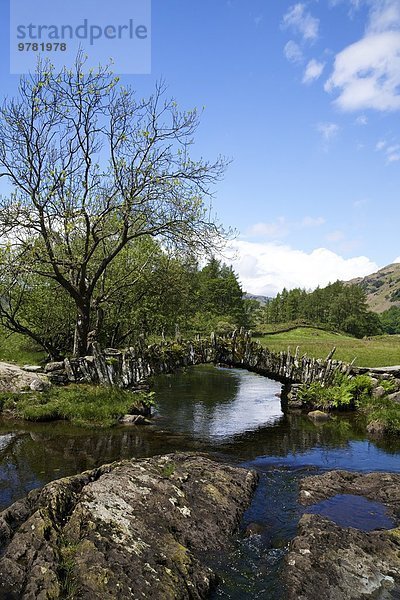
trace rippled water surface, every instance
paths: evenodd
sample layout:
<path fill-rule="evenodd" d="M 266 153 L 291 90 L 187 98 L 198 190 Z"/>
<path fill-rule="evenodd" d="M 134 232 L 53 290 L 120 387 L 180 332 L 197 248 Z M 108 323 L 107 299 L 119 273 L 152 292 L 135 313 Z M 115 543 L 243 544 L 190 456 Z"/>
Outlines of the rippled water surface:
<path fill-rule="evenodd" d="M 0 421 L 0 510 L 33 489 L 59 477 L 75 473 L 121 458 L 147 456 L 181 450 L 207 451 L 232 463 L 256 469 L 260 475 L 260 482 L 251 505 L 244 516 L 239 534 L 224 552 L 208 558 L 220 575 L 221 583 L 214 594 L 214 598 L 228 598 L 234 600 L 263 598 L 279 599 L 286 597 L 280 583 L 280 568 L 290 540 L 295 535 L 298 519 L 304 509 L 297 504 L 298 480 L 304 476 L 335 468 L 363 471 L 375 470 L 400 472 L 400 442 L 396 439 L 377 442 L 368 439 L 354 417 L 342 416 L 323 424 L 315 424 L 304 416 L 283 414 L 279 398 L 280 384 L 246 371 L 223 369 L 208 366 L 189 369 L 175 375 L 158 377 L 153 383 L 158 404 L 153 426 L 146 427 L 122 426 L 106 431 L 79 429 L 64 423 L 32 424 Z"/>

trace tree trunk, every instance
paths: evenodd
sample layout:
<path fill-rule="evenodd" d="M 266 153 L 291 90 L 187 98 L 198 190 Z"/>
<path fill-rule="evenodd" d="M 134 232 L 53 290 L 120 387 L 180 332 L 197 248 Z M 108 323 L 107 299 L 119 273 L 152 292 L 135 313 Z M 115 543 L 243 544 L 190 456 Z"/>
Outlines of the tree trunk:
<path fill-rule="evenodd" d="M 90 307 L 85 307 L 79 310 L 76 321 L 74 339 L 74 344 L 73 353 L 74 357 L 82 357 L 86 355 L 88 350 L 88 336 L 90 329 Z"/>

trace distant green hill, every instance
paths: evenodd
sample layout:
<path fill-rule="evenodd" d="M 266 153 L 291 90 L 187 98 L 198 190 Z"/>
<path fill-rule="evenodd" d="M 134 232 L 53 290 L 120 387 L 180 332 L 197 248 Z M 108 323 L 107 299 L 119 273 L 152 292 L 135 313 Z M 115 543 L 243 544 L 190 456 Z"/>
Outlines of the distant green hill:
<path fill-rule="evenodd" d="M 356 278 L 346 283 L 359 285 L 366 292 L 368 304 L 371 310 L 381 313 L 393 306 L 400 306 L 400 262 L 386 266 L 377 272 L 362 278 Z"/>

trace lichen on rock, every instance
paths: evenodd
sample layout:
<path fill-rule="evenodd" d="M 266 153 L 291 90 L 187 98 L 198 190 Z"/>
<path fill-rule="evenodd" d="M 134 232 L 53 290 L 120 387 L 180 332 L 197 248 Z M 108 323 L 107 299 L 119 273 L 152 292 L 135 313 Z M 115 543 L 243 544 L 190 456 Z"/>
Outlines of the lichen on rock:
<path fill-rule="evenodd" d="M 119 462 L 75 476 L 52 482 L 39 491 L 35 491 L 0 514 L 0 598 L 45 599 L 66 597 L 83 599 L 134 598 L 161 598 L 165 599 L 206 598 L 215 580 L 215 575 L 203 561 L 204 553 L 224 546 L 249 502 L 257 480 L 255 472 L 219 464 L 202 455 L 190 453 Z"/>

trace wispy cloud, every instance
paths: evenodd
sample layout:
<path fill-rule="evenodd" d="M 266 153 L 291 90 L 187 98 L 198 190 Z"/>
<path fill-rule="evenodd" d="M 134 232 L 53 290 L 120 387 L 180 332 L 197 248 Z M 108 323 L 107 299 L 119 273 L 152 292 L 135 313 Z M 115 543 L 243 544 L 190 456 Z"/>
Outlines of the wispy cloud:
<path fill-rule="evenodd" d="M 315 18 L 307 11 L 304 3 L 297 3 L 289 8 L 289 9 L 283 18 L 282 27 L 290 29 L 301 35 L 304 40 L 313 41 L 318 37 L 319 27 L 319 19 Z"/>
<path fill-rule="evenodd" d="M 321 76 L 325 66 L 325 63 L 321 63 L 314 59 L 311 59 L 308 63 L 306 67 L 302 81 L 307 84 L 317 80 Z"/>
<path fill-rule="evenodd" d="M 396 142 L 392 141 L 385 140 L 381 140 L 377 142 L 375 147 L 376 151 L 383 153 L 386 158 L 386 163 L 391 163 L 400 161 L 400 144 Z"/>
<path fill-rule="evenodd" d="M 369 203 L 369 200 L 366 198 L 362 198 L 353 202 L 353 207 L 357 209 L 361 208 L 365 206 Z"/>
<path fill-rule="evenodd" d="M 346 237 L 343 231 L 339 230 L 335 230 L 327 234 L 326 239 L 327 241 L 332 242 L 334 243 L 344 241 L 342 240 Z"/>
<path fill-rule="evenodd" d="M 400 25 L 400 4 L 398 0 L 379 0 L 378 2 L 375 0 L 368 0 L 371 7 L 370 11 L 368 27 L 367 28 L 367 33 L 374 34 L 384 32 L 390 30 L 398 30 Z"/>
<path fill-rule="evenodd" d="M 315 217 L 317 218 L 306 216 L 297 223 L 293 224 L 296 226 L 301 229 L 305 228 L 314 227 L 318 227 L 322 225 L 326 222 L 325 218 L 321 217 Z"/>
<path fill-rule="evenodd" d="M 329 0 L 329 4 L 332 8 L 340 4 L 344 3 L 349 5 L 349 14 L 352 18 L 353 17 L 356 11 L 360 8 L 362 4 L 364 4 L 370 0 Z"/>
<path fill-rule="evenodd" d="M 246 231 L 246 236 L 249 237 L 265 238 L 277 240 L 286 237 L 292 232 L 310 228 L 314 228 L 322 226 L 327 221 L 321 216 L 316 217 L 306 216 L 296 221 L 291 221 L 284 217 L 280 217 L 272 222 L 260 222 L 253 225 Z"/>
<path fill-rule="evenodd" d="M 246 232 L 248 236 L 253 237 L 263 237 L 267 238 L 278 239 L 284 237 L 289 234 L 289 227 L 287 221 L 284 217 L 279 217 L 276 221 L 272 222 L 260 222 L 253 225 Z"/>
<path fill-rule="evenodd" d="M 356 124 L 361 126 L 365 126 L 368 124 L 368 120 L 367 116 L 363 114 L 363 115 L 358 116 L 355 121 Z"/>
<path fill-rule="evenodd" d="M 322 122 L 317 124 L 316 128 L 326 142 L 330 142 L 333 138 L 335 138 L 338 133 L 339 129 L 339 127 L 336 123 L 328 122 Z"/>
<path fill-rule="evenodd" d="M 387 157 L 387 161 L 390 163 L 396 162 L 400 161 L 400 152 L 398 151 L 390 153 Z"/>
<path fill-rule="evenodd" d="M 400 145 L 398 144 L 393 144 L 395 145 L 388 146 L 386 149 L 387 154 L 391 154 L 399 152 L 400 148 Z"/>
<path fill-rule="evenodd" d="M 304 58 L 302 50 L 298 44 L 291 39 L 284 47 L 284 54 L 286 58 L 289 62 L 295 63 L 299 63 L 303 62 Z"/>

